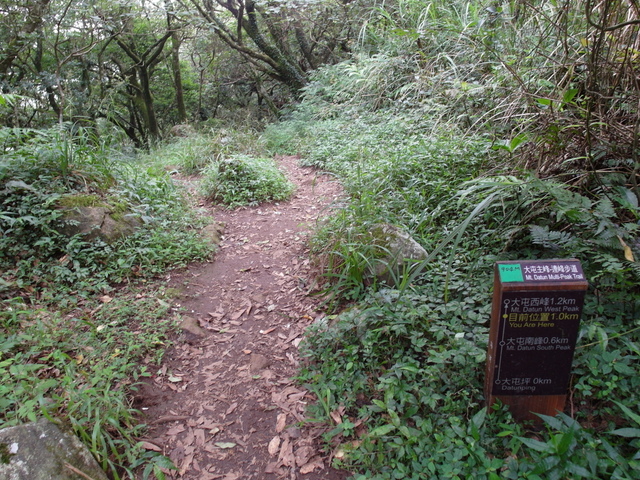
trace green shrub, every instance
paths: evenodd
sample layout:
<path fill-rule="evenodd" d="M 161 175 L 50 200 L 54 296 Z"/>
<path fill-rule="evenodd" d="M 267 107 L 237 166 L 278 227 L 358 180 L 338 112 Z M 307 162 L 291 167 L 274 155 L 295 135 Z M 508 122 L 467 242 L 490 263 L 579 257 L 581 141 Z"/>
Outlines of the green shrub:
<path fill-rule="evenodd" d="M 237 155 L 211 164 L 205 169 L 201 186 L 201 192 L 207 198 L 213 201 L 217 201 L 231 207 L 243 205 L 254 205 L 270 201 L 282 201 L 288 199 L 293 191 L 293 186 L 279 169 L 274 161 L 270 159 Z"/>

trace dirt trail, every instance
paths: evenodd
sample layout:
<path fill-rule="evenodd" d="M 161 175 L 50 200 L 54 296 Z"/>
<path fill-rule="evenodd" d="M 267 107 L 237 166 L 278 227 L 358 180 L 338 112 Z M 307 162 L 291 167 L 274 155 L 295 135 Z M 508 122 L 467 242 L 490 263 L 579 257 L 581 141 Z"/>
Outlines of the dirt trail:
<path fill-rule="evenodd" d="M 299 363 L 298 345 L 305 328 L 319 316 L 318 300 L 308 296 L 310 267 L 307 251 L 308 232 L 319 217 L 325 216 L 340 194 L 339 185 L 329 176 L 308 168 L 298 167 L 295 157 L 283 157 L 277 161 L 297 188 L 290 202 L 229 211 L 212 206 L 212 216 L 226 225 L 221 246 L 213 262 L 193 267 L 171 276 L 170 284 L 182 292 L 175 302 L 187 315 L 185 331 L 166 355 L 162 368 L 144 385 L 136 399 L 136 407 L 142 409 L 151 428 L 146 439 L 148 448 L 162 451 L 180 468 L 170 478 L 207 480 L 272 479 L 345 479 L 349 474 L 331 469 L 329 454 L 318 449 L 318 438 L 324 430 L 301 426 L 307 403 L 312 400 L 309 394 L 291 380 Z"/>

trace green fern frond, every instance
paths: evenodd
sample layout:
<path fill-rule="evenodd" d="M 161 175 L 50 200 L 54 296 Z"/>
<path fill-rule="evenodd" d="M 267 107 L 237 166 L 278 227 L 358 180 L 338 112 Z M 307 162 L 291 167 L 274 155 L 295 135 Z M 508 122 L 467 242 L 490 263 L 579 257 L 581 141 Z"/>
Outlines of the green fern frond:
<path fill-rule="evenodd" d="M 567 248 L 573 246 L 577 242 L 577 238 L 569 232 L 550 231 L 548 226 L 530 225 L 530 231 L 533 243 L 548 248 L 555 250 L 559 250 L 563 248 Z"/>
<path fill-rule="evenodd" d="M 628 264 L 630 268 L 630 270 L 636 279 L 636 280 L 640 281 L 640 262 L 628 262 Z"/>

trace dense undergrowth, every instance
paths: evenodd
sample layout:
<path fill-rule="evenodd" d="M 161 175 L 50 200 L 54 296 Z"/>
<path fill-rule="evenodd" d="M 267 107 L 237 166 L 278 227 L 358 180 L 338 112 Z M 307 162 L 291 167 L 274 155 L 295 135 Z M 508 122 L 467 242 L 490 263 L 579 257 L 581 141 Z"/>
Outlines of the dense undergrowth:
<path fill-rule="evenodd" d="M 314 420 L 331 425 L 325 436 L 339 464 L 353 471 L 356 479 L 430 478 L 631 479 L 640 477 L 640 288 L 640 237 L 637 51 L 640 12 L 635 2 L 499 2 L 489 6 L 474 2 L 374 1 L 348 61 L 314 70 L 298 104 L 263 134 L 270 154 L 299 154 L 305 163 L 334 173 L 341 180 L 350 199 L 319 227 L 311 248 L 326 277 L 322 291 L 333 314 L 312 327 L 302 347 L 306 362 L 299 378 L 319 399 L 309 410 Z M 165 458 L 145 453 L 135 441 L 138 432 L 128 395 L 145 371 L 136 365 L 142 359 L 152 364 L 173 325 L 163 321 L 167 309 L 162 290 L 140 287 L 152 275 L 211 253 L 195 233 L 200 223 L 166 173 L 205 174 L 201 194 L 231 206 L 286 198 L 291 189 L 254 139 L 256 132 L 219 129 L 181 139 L 145 157 L 130 158 L 89 135 L 70 135 L 58 129 L 47 131 L 3 129 L 0 174 L 0 296 L 2 303 L 0 343 L 1 424 L 12 425 L 44 415 L 67 420 L 114 476 L 127 477 L 142 463 L 145 477 L 170 467 Z M 493 263 L 502 259 L 579 258 L 589 281 L 565 412 L 543 419 L 542 429 L 516 423 L 502 405 L 485 409 L 483 394 Z M 135 235 L 111 244 L 62 235 L 60 206 L 69 194 L 143 220 Z M 370 276 L 383 255 L 372 232 L 386 222 L 406 231 L 428 251 L 428 260 L 410 265 L 385 283 Z M 122 293 L 116 286 L 125 283 L 142 289 Z"/>
<path fill-rule="evenodd" d="M 637 256 L 637 206 L 626 202 L 628 192 L 612 179 L 609 197 L 581 194 L 558 182 L 540 180 L 525 172 L 506 172 L 504 158 L 481 138 L 430 129 L 428 135 L 400 127 L 413 124 L 412 114 L 384 111 L 311 122 L 292 120 L 278 127 L 275 141 L 281 141 L 282 131 L 293 131 L 289 145 L 311 163 L 338 173 L 350 195 L 349 205 L 320 228 L 313 245 L 319 262 L 327 269 L 326 293 L 335 301 L 355 301 L 354 306 L 330 322 L 314 326 L 307 336 L 304 353 L 309 361 L 299 377 L 320 399 L 313 413 L 317 420 L 335 423 L 325 440 L 346 452 L 341 464 L 359 473 L 354 478 L 635 478 L 639 472 L 637 407 L 640 295 L 638 291 L 638 263 L 628 260 Z M 534 433 L 513 421 L 508 413 L 500 408 L 486 416 L 482 390 L 491 301 L 492 265 L 495 260 L 579 257 L 589 277 L 590 288 L 574 364 L 567 415 L 545 419 L 545 430 Z M 377 256 L 371 245 L 371 226 L 387 221 L 410 232 L 431 254 L 429 264 L 420 264 L 389 286 L 364 287 L 363 281 Z M 619 221 L 629 215 L 632 222 Z"/>
<path fill-rule="evenodd" d="M 581 53 L 580 34 L 565 31 L 585 21 L 580 11 L 553 2 L 536 10 L 537 17 L 505 9 L 481 11 L 468 2 L 433 2 L 423 9 L 407 1 L 383 6 L 371 20 L 388 26 L 384 39 L 363 31 L 363 48 L 372 50 L 364 56 L 315 72 L 301 102 L 284 121 L 266 130 L 267 145 L 275 152 L 299 153 L 305 162 L 336 173 L 343 182 L 350 199 L 341 211 L 320 226 L 312 247 L 327 280 L 323 290 L 332 308 L 343 311 L 312 326 L 302 349 L 307 360 L 299 379 L 318 395 L 318 403 L 310 410 L 316 420 L 332 425 L 324 439 L 336 449 L 339 463 L 355 472 L 355 479 L 430 478 L 633 479 L 640 475 L 640 424 L 639 405 L 640 315 L 637 172 L 637 146 L 631 134 L 634 120 L 614 112 L 631 108 L 639 89 L 619 90 L 617 105 L 579 90 L 584 80 L 604 87 L 609 77 L 593 78 L 594 72 L 610 67 L 600 55 L 605 48 L 622 52 L 622 32 L 618 31 L 592 49 L 588 65 L 563 86 L 542 77 L 571 67 Z M 483 396 L 493 265 L 499 259 L 579 258 L 591 283 L 584 309 L 566 410 L 556 417 L 544 417 L 542 430 L 515 422 L 506 409 L 496 405 L 487 414 Z M 380 223 L 390 223 L 410 233 L 430 253 L 427 261 L 414 264 L 385 284 L 372 282 L 370 274 L 381 256 L 372 233 Z M 613 21 L 612 12 L 598 12 L 600 22 Z M 523 56 L 522 49 L 541 55 Z M 552 50 L 564 41 L 565 50 Z M 627 74 L 624 61 L 617 66 Z"/>
<path fill-rule="evenodd" d="M 161 478 L 172 463 L 159 454 L 145 450 L 138 440 L 145 428 L 138 421 L 131 401 L 138 380 L 150 374 L 144 364 L 152 368 L 161 358 L 171 332 L 175 331 L 175 321 L 162 287 L 150 281 L 167 270 L 211 257 L 213 247 L 197 232 L 206 222 L 192 210 L 184 195 L 162 167 L 124 153 L 87 132 L 71 132 L 54 128 L 50 131 L 4 130 L 0 173 L 0 426 L 10 426 L 47 417 L 70 426 L 113 478 L 133 478 L 137 466 L 144 478 Z M 63 209 L 98 206 L 112 212 L 113 217 L 137 217 L 137 230 L 131 235 L 110 241 L 67 232 L 65 226 L 77 220 L 64 220 Z"/>
<path fill-rule="evenodd" d="M 317 420 L 335 423 L 335 411 L 343 417 L 325 437 L 346 452 L 341 464 L 359 473 L 355 478 L 635 478 L 639 470 L 638 455 L 637 374 L 640 300 L 637 263 L 625 259 L 623 244 L 633 244 L 637 229 L 636 222 L 620 223 L 619 214 L 631 215 L 638 211 L 625 203 L 624 193 L 613 200 L 584 196 L 557 182 L 539 180 L 524 172 L 509 176 L 499 164 L 503 159 L 483 139 L 403 130 L 394 135 L 390 126 L 411 124 L 411 115 L 387 111 L 353 117 L 308 123 L 293 120 L 278 127 L 275 141 L 282 141 L 282 131 L 292 131 L 291 144 L 311 162 L 338 173 L 350 195 L 349 205 L 320 229 L 313 244 L 319 261 L 328 269 L 326 291 L 334 299 L 357 301 L 348 311 L 309 330 L 304 352 L 309 361 L 299 377 L 320 399 L 313 413 Z M 584 312 L 566 417 L 546 418 L 546 430 L 533 434 L 500 408 L 486 416 L 482 393 L 490 311 L 493 261 L 506 259 L 579 257 L 592 284 Z M 363 280 L 377 257 L 371 246 L 371 227 L 382 222 L 394 223 L 411 233 L 432 254 L 429 265 L 421 264 L 389 286 L 364 287 Z M 489 170 L 496 176 L 471 180 Z M 318 154 L 331 148 L 331 155 Z"/>
<path fill-rule="evenodd" d="M 199 232 L 208 219 L 192 207 L 188 197 L 189 183 L 195 183 L 194 174 L 204 174 L 199 193 L 230 207 L 286 199 L 293 189 L 272 160 L 260 157 L 262 150 L 254 132 L 219 129 L 175 140 L 146 153 L 117 148 L 106 136 L 65 127 L 48 130 L 2 130 L 3 149 L 0 161 L 0 413 L 0 428 L 45 418 L 64 423 L 76 433 L 113 478 L 164 478 L 166 472 L 175 468 L 166 457 L 145 449 L 139 439 L 145 433 L 132 402 L 138 383 L 158 364 L 176 329 L 176 313 L 170 308 L 171 292 L 163 286 L 160 278 L 167 270 L 210 258 L 214 248 Z M 135 232 L 113 239 L 68 230 L 79 221 L 65 216 L 65 211 L 93 206 L 109 212 L 114 219 L 135 218 Z"/>

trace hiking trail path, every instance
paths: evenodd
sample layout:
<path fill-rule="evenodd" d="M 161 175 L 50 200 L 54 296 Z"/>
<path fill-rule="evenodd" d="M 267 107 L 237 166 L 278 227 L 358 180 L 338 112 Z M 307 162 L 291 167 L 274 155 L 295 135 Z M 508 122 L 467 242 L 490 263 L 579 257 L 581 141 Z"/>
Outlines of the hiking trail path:
<path fill-rule="evenodd" d="M 231 210 L 215 205 L 200 204 L 224 227 L 221 244 L 211 262 L 194 265 L 167 275 L 169 287 L 179 292 L 172 307 L 182 317 L 182 333 L 166 353 L 161 366 L 152 368 L 152 377 L 143 383 L 134 400 L 150 430 L 144 439 L 146 448 L 159 451 L 173 460 L 179 471 L 167 472 L 167 478 L 191 480 L 238 480 L 253 479 L 344 480 L 349 474 L 330 467 L 333 452 L 321 451 L 320 438 L 327 428 L 304 423 L 307 404 L 313 401 L 313 396 L 293 380 L 301 361 L 298 346 L 307 327 L 323 314 L 317 297 L 310 296 L 313 269 L 308 256 L 309 233 L 318 220 L 329 215 L 342 198 L 341 186 L 331 175 L 298 165 L 298 157 L 277 157 L 280 168 L 297 187 L 290 201 Z"/>

